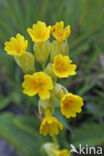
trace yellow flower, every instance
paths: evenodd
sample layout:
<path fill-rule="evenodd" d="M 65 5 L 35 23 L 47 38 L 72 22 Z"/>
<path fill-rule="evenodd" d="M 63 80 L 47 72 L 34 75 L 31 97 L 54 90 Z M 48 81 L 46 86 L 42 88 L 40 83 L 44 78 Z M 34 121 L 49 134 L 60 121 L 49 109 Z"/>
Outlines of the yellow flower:
<path fill-rule="evenodd" d="M 70 154 L 68 150 L 67 149 L 63 149 L 63 150 L 57 152 L 56 156 L 70 156 Z"/>
<path fill-rule="evenodd" d="M 17 34 L 16 37 L 17 38 L 11 37 L 10 42 L 5 42 L 5 46 L 4 49 L 7 53 L 8 55 L 17 56 L 22 56 L 25 52 L 27 48 L 28 44 L 28 41 L 23 38 L 25 37 L 20 34 Z"/>
<path fill-rule="evenodd" d="M 38 94 L 41 99 L 43 100 L 48 99 L 50 98 L 50 94 L 49 90 L 53 89 L 53 85 L 51 77 L 46 75 L 44 72 L 38 72 L 36 73 L 32 74 L 34 75 L 25 75 L 24 78 L 25 80 L 22 84 L 23 89 L 24 87 L 23 93 L 29 95 L 29 96 L 33 96 L 37 94 Z"/>
<path fill-rule="evenodd" d="M 61 78 L 64 78 L 69 76 L 70 75 L 75 75 L 76 74 L 75 69 L 76 69 L 76 65 L 74 64 L 70 64 L 72 63 L 72 59 L 71 61 L 68 56 L 64 56 L 61 54 L 60 54 L 56 56 L 54 60 L 53 69 L 55 75 Z"/>
<path fill-rule="evenodd" d="M 45 137 L 48 133 L 50 136 L 58 135 L 59 133 L 58 127 L 61 131 L 63 129 L 63 125 L 54 117 L 50 115 L 48 116 L 46 116 L 42 121 L 40 128 L 40 133 L 44 135 Z"/>
<path fill-rule="evenodd" d="M 31 37 L 33 42 L 43 42 L 49 39 L 50 36 L 51 26 L 49 26 L 47 27 L 45 23 L 40 21 L 39 21 L 35 24 L 33 24 L 32 29 L 30 28 L 27 29 L 27 31 Z"/>
<path fill-rule="evenodd" d="M 69 93 L 65 95 L 64 94 L 61 100 L 61 110 L 62 114 L 68 118 L 72 117 L 76 117 L 76 113 L 80 113 L 81 111 L 81 107 L 82 107 L 84 103 L 83 104 L 83 99 L 79 96 L 71 94 L 73 93 Z"/>
<path fill-rule="evenodd" d="M 52 26 L 51 32 L 52 30 L 52 34 L 54 37 L 58 42 L 62 42 L 68 38 L 71 32 L 70 25 L 68 25 L 68 26 L 64 28 L 64 23 L 62 20 L 61 22 L 57 22 L 54 26 Z"/>

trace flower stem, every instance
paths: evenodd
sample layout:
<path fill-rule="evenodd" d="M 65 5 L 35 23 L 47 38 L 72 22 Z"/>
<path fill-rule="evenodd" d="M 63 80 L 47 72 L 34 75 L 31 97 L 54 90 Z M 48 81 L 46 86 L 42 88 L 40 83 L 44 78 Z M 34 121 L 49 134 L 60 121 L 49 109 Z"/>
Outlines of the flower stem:
<path fill-rule="evenodd" d="M 59 146 L 58 141 L 56 136 L 52 136 L 53 141 L 55 145 L 59 148 Z"/>

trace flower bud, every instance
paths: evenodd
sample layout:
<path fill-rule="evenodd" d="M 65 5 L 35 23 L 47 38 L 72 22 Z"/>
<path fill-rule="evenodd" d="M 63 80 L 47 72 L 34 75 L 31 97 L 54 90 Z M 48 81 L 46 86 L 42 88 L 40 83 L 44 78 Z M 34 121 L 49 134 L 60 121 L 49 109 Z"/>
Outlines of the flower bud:
<path fill-rule="evenodd" d="M 44 71 L 49 75 L 52 77 L 55 77 L 53 70 L 53 64 L 51 63 L 49 63 Z"/>
<path fill-rule="evenodd" d="M 37 43 L 35 43 L 34 46 L 35 57 L 36 61 L 40 63 L 44 69 L 48 56 L 49 56 L 49 46 L 50 48 L 49 44 L 50 45 L 49 41 L 45 41 L 47 42 Z"/>
<path fill-rule="evenodd" d="M 58 83 L 56 83 L 56 84 L 53 91 L 53 95 L 56 99 L 56 100 L 60 102 L 60 100 L 63 95 L 68 93 L 68 91 L 65 87 Z"/>
<path fill-rule="evenodd" d="M 15 56 L 16 63 L 20 66 L 18 67 L 21 67 L 24 72 L 27 73 L 31 74 L 32 73 L 35 71 L 34 64 L 34 57 L 32 53 L 26 52 L 25 51 L 24 55 L 20 56 Z"/>
<path fill-rule="evenodd" d="M 58 42 L 54 40 L 51 44 L 50 42 L 50 58 L 51 62 L 53 62 L 55 57 L 56 56 L 60 53 L 65 56 L 69 55 L 68 54 L 69 49 L 67 40 L 63 41 L 65 42 L 58 43 Z"/>
<path fill-rule="evenodd" d="M 46 100 L 42 100 L 40 99 L 38 103 L 39 112 L 40 114 L 44 114 L 45 115 L 46 108 L 47 109 L 49 109 L 51 114 L 54 112 L 54 108 L 53 101 L 52 99 Z"/>
<path fill-rule="evenodd" d="M 47 154 L 49 156 L 56 156 L 55 152 L 56 153 L 57 150 L 58 152 L 58 147 L 59 149 L 58 145 L 57 145 L 53 143 L 45 143 L 42 147 Z"/>

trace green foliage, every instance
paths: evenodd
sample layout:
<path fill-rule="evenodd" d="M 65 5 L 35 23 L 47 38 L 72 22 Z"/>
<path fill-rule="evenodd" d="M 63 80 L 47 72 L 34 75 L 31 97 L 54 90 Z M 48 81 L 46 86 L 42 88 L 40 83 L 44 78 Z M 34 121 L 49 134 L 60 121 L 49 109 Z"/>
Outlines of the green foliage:
<path fill-rule="evenodd" d="M 2 96 L 0 96 L 0 110 L 4 108 L 8 105 L 10 100 L 9 97 L 6 98 Z"/>
<path fill-rule="evenodd" d="M 20 128 L 19 128 L 14 124 L 13 120 L 14 120 L 12 115 L 10 114 L 5 114 L 0 116 L 0 136 L 7 140 L 9 142 L 14 146 L 20 151 L 23 152 L 26 156 L 30 155 L 28 156 L 34 156 L 34 150 L 37 156 L 40 152 L 39 147 L 39 142 L 38 135 L 36 136 L 30 134 L 32 133 L 29 133 L 25 131 L 24 131 Z M 34 133 L 35 135 L 35 130 Z"/>
<path fill-rule="evenodd" d="M 78 128 L 75 130 L 73 130 L 75 135 L 75 138 L 71 140 L 71 143 L 77 147 L 78 147 L 80 143 L 82 146 L 86 146 L 86 142 L 89 146 L 94 146 L 92 145 L 96 146 L 99 145 L 103 143 L 104 145 L 104 135 L 102 135 L 104 131 L 104 126 L 103 124 L 99 126 L 99 125 L 95 123 L 91 123 L 92 122 L 88 123 L 84 123 L 84 125 L 83 125 L 79 128 Z"/>
<path fill-rule="evenodd" d="M 27 156 L 38 156 L 44 153 L 40 154 L 40 147 L 45 141 L 49 141 L 49 137 L 41 137 L 39 133 L 39 127 L 40 123 L 36 116 L 34 118 L 34 112 L 37 112 L 37 97 L 33 98 L 28 97 L 22 93 L 22 89 L 21 85 L 23 76 L 23 72 L 17 67 L 13 58 L 9 56 L 7 56 L 3 49 L 4 47 L 4 42 L 9 40 L 10 37 L 16 35 L 16 33 L 20 33 L 24 35 L 27 40 L 28 38 L 29 44 L 28 51 L 33 52 L 33 45 L 29 36 L 25 30 L 38 20 L 44 21 L 48 24 L 54 25 L 58 21 L 63 20 L 67 26 L 70 23 L 72 32 L 69 41 L 69 55 L 74 63 L 78 65 L 77 69 L 77 75 L 73 77 L 64 80 L 58 80 L 65 84 L 69 91 L 80 95 L 84 98 L 85 104 L 83 112 L 75 119 L 71 119 L 67 120 L 59 114 L 60 108 L 60 104 L 55 102 L 55 107 L 57 108 L 57 112 L 55 114 L 58 118 L 63 124 L 65 128 L 64 130 L 58 138 L 61 146 L 64 147 L 72 143 L 77 146 L 79 143 L 86 144 L 92 144 L 96 146 L 103 143 L 104 137 L 103 138 L 104 125 L 103 127 L 104 121 L 103 119 L 104 115 L 104 85 L 103 81 L 104 77 L 104 67 L 100 60 L 100 56 L 104 56 L 104 51 L 103 53 L 104 45 L 104 0 L 67 0 L 63 1 L 57 0 L 16 0 L 0 0 L 0 112 L 4 111 L 0 116 L 0 136 L 6 140 L 20 151 Z M 15 117 L 10 114 L 6 114 L 5 109 L 8 105 L 12 104 L 21 111 L 23 111 L 23 115 L 18 115 Z"/>
<path fill-rule="evenodd" d="M 14 121 L 15 125 L 19 128 L 24 130 L 25 131 L 30 133 L 34 136 L 38 135 L 39 131 L 40 121 L 39 123 L 38 119 L 33 116 L 20 115 L 18 116 L 14 119 Z M 37 132 L 35 135 L 36 130 Z"/>

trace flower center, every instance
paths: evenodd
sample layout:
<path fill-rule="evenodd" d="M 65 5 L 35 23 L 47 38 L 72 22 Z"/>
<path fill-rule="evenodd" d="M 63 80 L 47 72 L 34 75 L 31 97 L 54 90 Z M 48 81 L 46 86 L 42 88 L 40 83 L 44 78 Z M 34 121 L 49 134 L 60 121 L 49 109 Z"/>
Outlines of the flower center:
<path fill-rule="evenodd" d="M 71 99 L 68 101 L 73 104 L 73 100 Z"/>
<path fill-rule="evenodd" d="M 40 38 L 40 39 L 45 37 L 46 34 L 44 33 L 37 33 L 36 36 L 36 38 Z"/>
<path fill-rule="evenodd" d="M 56 33 L 57 37 L 59 37 L 61 40 L 63 38 L 63 34 L 61 33 Z"/>
<path fill-rule="evenodd" d="M 63 62 L 61 63 L 57 62 L 56 65 L 56 70 L 60 72 L 65 72 L 66 70 L 65 63 Z"/>
<path fill-rule="evenodd" d="M 55 28 L 51 31 L 55 32 Z"/>
<path fill-rule="evenodd" d="M 74 103 L 72 98 L 68 97 L 67 97 L 63 103 L 64 103 L 64 107 L 67 109 L 69 108 L 70 104 L 73 104 Z"/>
<path fill-rule="evenodd" d="M 66 102 L 64 102 L 64 106 L 67 110 L 69 106 L 69 105 L 68 101 Z"/>
<path fill-rule="evenodd" d="M 41 78 L 39 78 L 35 81 L 36 80 L 33 81 L 34 87 L 34 89 L 41 89 L 39 90 L 44 91 L 44 87 L 46 84 L 46 82 L 41 80 Z"/>
<path fill-rule="evenodd" d="M 17 52 L 18 54 L 20 52 L 20 48 L 18 47 L 15 48 Z"/>

